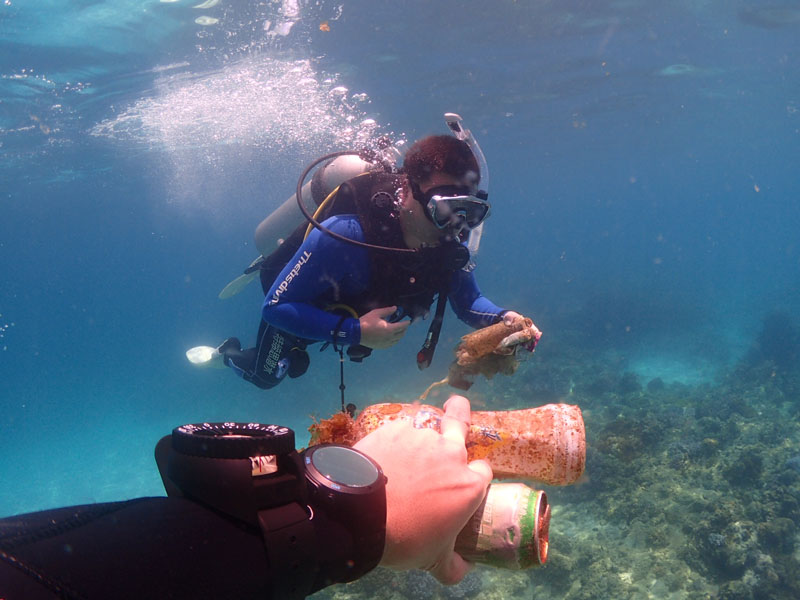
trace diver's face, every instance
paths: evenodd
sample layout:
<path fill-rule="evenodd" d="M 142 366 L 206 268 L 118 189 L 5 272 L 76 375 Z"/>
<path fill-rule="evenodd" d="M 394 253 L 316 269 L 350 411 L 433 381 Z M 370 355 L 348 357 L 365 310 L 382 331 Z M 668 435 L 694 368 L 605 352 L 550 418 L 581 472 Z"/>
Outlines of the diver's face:
<path fill-rule="evenodd" d="M 434 172 L 431 176 L 418 186 L 424 197 L 416 199 L 417 206 L 422 207 L 421 201 L 428 197 L 428 192 L 436 188 L 447 186 L 459 187 L 464 186 L 463 180 L 448 174 L 439 172 Z M 426 234 L 430 237 L 442 241 L 456 239 L 458 238 L 462 230 L 466 228 L 465 223 L 461 222 L 458 226 L 441 228 L 436 226 L 425 212 L 423 207 L 423 214 L 425 221 Z"/>
<path fill-rule="evenodd" d="M 426 245 L 437 245 L 443 237 L 443 231 L 437 228 L 426 214 L 425 209 L 421 203 L 421 198 L 416 198 L 410 184 L 406 181 L 403 194 L 405 199 L 403 204 L 406 228 L 414 237 L 418 241 Z M 440 173 L 434 173 L 431 177 L 420 183 L 419 188 L 423 196 L 427 191 L 440 185 L 444 185 L 454 178 Z"/>
<path fill-rule="evenodd" d="M 403 190 L 403 209 L 401 215 L 401 222 L 407 242 L 412 247 L 418 247 L 422 245 L 434 246 L 448 240 L 457 239 L 461 229 L 456 230 L 452 229 L 442 229 L 435 226 L 422 204 L 415 196 L 407 180 Z M 441 172 L 436 172 L 419 184 L 420 195 L 424 196 L 429 190 L 442 186 L 457 185 L 463 185 L 462 181 L 455 177 Z"/>

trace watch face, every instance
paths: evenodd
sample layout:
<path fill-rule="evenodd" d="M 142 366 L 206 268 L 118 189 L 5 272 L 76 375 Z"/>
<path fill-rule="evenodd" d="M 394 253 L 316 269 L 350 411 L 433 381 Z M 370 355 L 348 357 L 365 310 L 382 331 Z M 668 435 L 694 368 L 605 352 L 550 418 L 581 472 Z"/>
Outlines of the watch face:
<path fill-rule="evenodd" d="M 362 488 L 374 485 L 381 475 L 375 464 L 364 455 L 348 447 L 323 445 L 311 448 L 306 455 L 306 463 L 332 484 L 337 490 L 341 487 L 350 488 Z"/>

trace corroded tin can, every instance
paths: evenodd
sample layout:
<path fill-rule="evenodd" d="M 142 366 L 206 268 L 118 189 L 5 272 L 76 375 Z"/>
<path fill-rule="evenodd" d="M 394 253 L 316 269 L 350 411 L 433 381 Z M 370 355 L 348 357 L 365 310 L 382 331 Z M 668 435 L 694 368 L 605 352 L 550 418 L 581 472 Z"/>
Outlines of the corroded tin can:
<path fill-rule="evenodd" d="M 455 551 L 468 560 L 502 568 L 518 570 L 538 566 L 546 563 L 549 545 L 550 508 L 544 491 L 533 489 L 521 483 L 495 483 L 490 485 L 483 503 L 475 513 L 456 539 Z"/>

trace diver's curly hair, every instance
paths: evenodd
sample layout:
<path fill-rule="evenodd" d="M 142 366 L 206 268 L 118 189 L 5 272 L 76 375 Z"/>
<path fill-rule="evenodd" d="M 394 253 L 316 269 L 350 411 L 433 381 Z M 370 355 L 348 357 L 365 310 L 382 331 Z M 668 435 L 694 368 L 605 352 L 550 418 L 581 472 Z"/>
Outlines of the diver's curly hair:
<path fill-rule="evenodd" d="M 467 144 L 451 135 L 432 135 L 419 140 L 410 147 L 405 156 L 403 166 L 403 172 L 413 181 L 417 183 L 423 182 L 434 172 L 442 172 L 463 180 L 468 174 L 476 185 L 480 178 L 479 166 L 475 157 Z"/>

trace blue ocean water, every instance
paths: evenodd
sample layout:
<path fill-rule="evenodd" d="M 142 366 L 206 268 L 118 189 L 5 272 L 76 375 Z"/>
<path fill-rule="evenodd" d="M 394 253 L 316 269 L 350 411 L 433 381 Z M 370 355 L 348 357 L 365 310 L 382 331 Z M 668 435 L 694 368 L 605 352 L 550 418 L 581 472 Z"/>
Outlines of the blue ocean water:
<path fill-rule="evenodd" d="M 796 165 L 800 138 L 800 5 L 749 0 L 652 2 L 633 0 L 538 2 L 525 0 L 406 2 L 366 0 L 254 2 L 223 0 L 205 9 L 188 0 L 4 1 L 0 10 L 0 514 L 163 493 L 151 453 L 156 441 L 178 424 L 206 420 L 257 420 L 290 425 L 302 444 L 312 415 L 327 416 L 339 406 L 338 360 L 332 352 L 313 355 L 309 374 L 265 393 L 222 371 L 194 371 L 184 358 L 185 349 L 236 335 L 247 344 L 254 341 L 262 296 L 256 284 L 231 300 L 217 300 L 219 290 L 257 256 L 251 237 L 260 220 L 291 195 L 303 166 L 324 152 L 352 148 L 383 134 L 406 140 L 444 131 L 443 112 L 458 112 L 476 135 L 490 164 L 492 209 L 478 259 L 478 280 L 487 297 L 532 316 L 545 335 L 535 358 L 563 339 L 599 354 L 619 355 L 644 384 L 654 378 L 691 385 L 708 383 L 745 355 L 768 313 L 778 310 L 800 317 L 800 184 Z M 388 397 L 410 399 L 447 371 L 449 349 L 467 329 L 449 315 L 434 367 L 420 374 L 413 361 L 425 328 L 414 326 L 401 344 L 360 365 L 346 364 L 348 400 L 363 405 Z"/>

